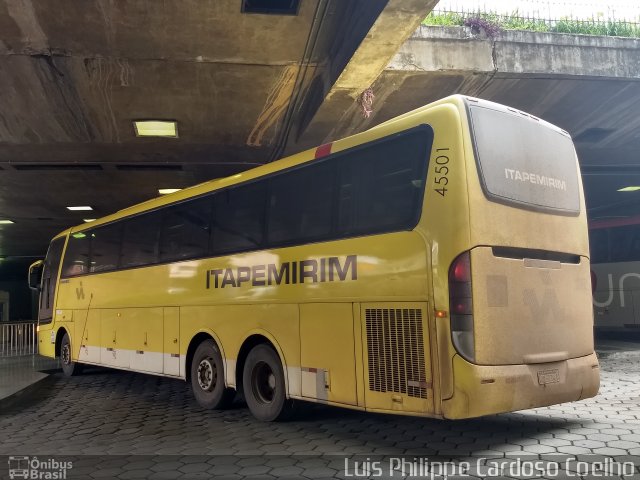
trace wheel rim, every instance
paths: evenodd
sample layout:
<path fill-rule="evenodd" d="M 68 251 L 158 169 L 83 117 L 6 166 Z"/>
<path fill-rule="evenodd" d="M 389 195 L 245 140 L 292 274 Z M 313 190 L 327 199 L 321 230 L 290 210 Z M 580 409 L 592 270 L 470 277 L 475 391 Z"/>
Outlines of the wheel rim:
<path fill-rule="evenodd" d="M 217 369 L 211 358 L 205 358 L 199 363 L 197 371 L 197 377 L 198 383 L 201 389 L 205 391 L 211 391 L 215 387 L 217 380 Z"/>
<path fill-rule="evenodd" d="M 71 363 L 70 352 L 70 348 L 68 344 L 64 344 L 62 347 L 61 351 L 61 355 L 62 361 L 65 365 L 69 365 Z"/>
<path fill-rule="evenodd" d="M 264 362 L 258 362 L 253 369 L 252 374 L 252 384 L 254 396 L 259 401 L 264 404 L 267 404 L 273 402 L 276 392 L 277 383 L 275 374 L 270 366 Z"/>

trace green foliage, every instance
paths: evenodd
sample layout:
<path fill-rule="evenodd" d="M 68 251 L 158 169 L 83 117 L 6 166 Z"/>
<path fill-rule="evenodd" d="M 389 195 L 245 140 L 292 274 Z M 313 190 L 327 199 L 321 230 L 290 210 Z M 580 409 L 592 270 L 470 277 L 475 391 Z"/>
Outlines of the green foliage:
<path fill-rule="evenodd" d="M 452 12 L 434 13 L 432 12 L 423 20 L 422 25 L 435 26 L 463 26 L 466 16 L 458 13 Z"/>
<path fill-rule="evenodd" d="M 513 15 L 505 16 L 489 12 L 468 12 L 464 13 L 452 12 L 446 12 L 430 13 L 421 24 L 432 26 L 463 26 L 468 19 L 483 19 L 505 30 L 521 30 L 541 32 L 547 32 L 627 37 L 640 38 L 640 24 L 621 21 L 607 21 L 599 19 L 581 20 L 564 18 L 557 21 L 519 17 L 516 10 Z"/>
<path fill-rule="evenodd" d="M 446 12 L 435 14 L 432 11 L 425 19 L 422 23 L 423 25 L 440 26 L 462 26 L 464 23 L 466 17 L 462 14 L 453 12 Z"/>

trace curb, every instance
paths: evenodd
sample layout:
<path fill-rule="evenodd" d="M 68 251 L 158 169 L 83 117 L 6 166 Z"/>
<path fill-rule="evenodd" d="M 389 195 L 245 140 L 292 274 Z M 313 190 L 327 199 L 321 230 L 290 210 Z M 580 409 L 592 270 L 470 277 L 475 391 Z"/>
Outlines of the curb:
<path fill-rule="evenodd" d="M 0 399 L 0 416 L 5 413 L 10 409 L 18 405 L 25 405 L 31 400 L 33 400 L 33 395 L 45 387 L 52 385 L 55 381 L 51 375 L 47 372 L 46 376 L 36 381 L 22 389 L 4 398 Z"/>

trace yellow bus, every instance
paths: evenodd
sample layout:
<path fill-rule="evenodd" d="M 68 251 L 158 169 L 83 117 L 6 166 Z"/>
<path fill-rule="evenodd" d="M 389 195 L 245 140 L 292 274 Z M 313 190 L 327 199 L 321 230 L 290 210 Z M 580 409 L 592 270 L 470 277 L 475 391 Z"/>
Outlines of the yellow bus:
<path fill-rule="evenodd" d="M 599 364 L 594 352 L 587 226 L 579 166 L 572 140 L 566 132 L 524 112 L 474 98 L 455 95 L 393 119 L 365 132 L 223 179 L 218 179 L 132 207 L 61 233 L 52 240 L 45 260 L 30 268 L 30 286 L 40 288 L 39 353 L 60 358 L 66 375 L 76 374 L 84 363 L 185 379 L 202 408 L 224 408 L 241 390 L 253 415 L 263 421 L 283 419 L 297 401 L 310 401 L 368 411 L 454 419 L 468 418 L 594 397 L 599 387 Z"/>

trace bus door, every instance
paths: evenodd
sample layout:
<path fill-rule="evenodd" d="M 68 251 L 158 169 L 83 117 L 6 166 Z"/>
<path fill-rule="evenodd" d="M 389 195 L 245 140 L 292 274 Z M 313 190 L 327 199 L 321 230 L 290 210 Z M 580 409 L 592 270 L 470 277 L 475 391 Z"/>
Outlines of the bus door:
<path fill-rule="evenodd" d="M 49 248 L 45 259 L 39 301 L 39 305 L 38 320 L 39 324 L 46 324 L 52 321 L 58 275 L 65 238 L 61 237 L 52 241 Z"/>

